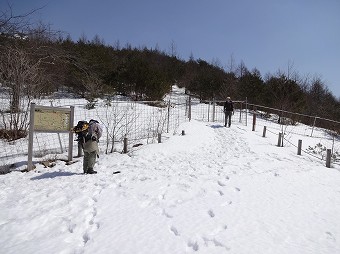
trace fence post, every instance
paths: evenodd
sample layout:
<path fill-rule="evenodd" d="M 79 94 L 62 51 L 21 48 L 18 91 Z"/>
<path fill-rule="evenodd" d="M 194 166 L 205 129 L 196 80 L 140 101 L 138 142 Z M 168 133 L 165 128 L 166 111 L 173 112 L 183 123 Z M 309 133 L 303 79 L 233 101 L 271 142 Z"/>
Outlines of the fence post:
<path fill-rule="evenodd" d="M 280 147 L 282 146 L 282 133 L 280 132 L 278 136 L 278 142 L 277 146 Z"/>
<path fill-rule="evenodd" d="M 29 130 L 29 134 L 28 151 L 28 158 L 27 171 L 29 171 L 33 169 L 33 141 L 34 123 L 34 117 L 35 107 L 35 103 L 31 103 L 30 108 L 30 115 Z"/>
<path fill-rule="evenodd" d="M 331 149 L 327 149 L 326 163 L 326 167 L 329 168 L 331 167 Z"/>
<path fill-rule="evenodd" d="M 158 133 L 158 143 L 161 143 L 161 133 Z"/>
<path fill-rule="evenodd" d="M 215 98 L 213 98 L 213 111 L 212 118 L 212 122 L 215 122 L 215 107 L 216 101 L 215 103 Z"/>
<path fill-rule="evenodd" d="M 71 131 L 72 128 L 74 124 L 74 108 L 75 110 L 74 106 L 70 106 L 70 122 L 69 131 L 70 129 L 69 134 L 69 146 L 68 157 L 68 161 L 72 161 L 73 157 L 73 131 Z"/>
<path fill-rule="evenodd" d="M 169 133 L 170 118 L 170 101 L 169 99 L 168 105 L 168 109 L 167 124 L 167 133 Z"/>
<path fill-rule="evenodd" d="M 207 116 L 207 121 L 210 122 L 210 111 L 211 101 L 208 102 Z"/>
<path fill-rule="evenodd" d="M 255 131 L 256 119 L 256 113 L 253 113 L 253 122 L 252 131 Z"/>
<path fill-rule="evenodd" d="M 126 155 L 127 152 L 128 140 L 126 136 L 124 139 L 124 146 L 123 151 Z"/>
<path fill-rule="evenodd" d="M 243 103 L 241 100 L 240 105 L 240 110 L 239 121 L 241 124 L 242 120 L 242 103 Z"/>
<path fill-rule="evenodd" d="M 302 140 L 298 140 L 298 150 L 297 155 L 301 155 L 302 145 Z"/>
<path fill-rule="evenodd" d="M 263 131 L 263 137 L 266 137 L 266 126 L 264 126 Z"/>
<path fill-rule="evenodd" d="M 190 122 L 191 120 L 191 96 L 189 96 L 189 109 L 188 116 Z"/>

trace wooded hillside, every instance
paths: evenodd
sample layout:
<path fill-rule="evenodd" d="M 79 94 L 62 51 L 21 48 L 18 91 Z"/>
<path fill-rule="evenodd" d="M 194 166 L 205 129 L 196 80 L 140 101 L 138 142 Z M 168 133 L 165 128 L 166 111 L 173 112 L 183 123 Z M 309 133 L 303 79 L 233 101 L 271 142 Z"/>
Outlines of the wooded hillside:
<path fill-rule="evenodd" d="M 278 71 L 274 74 L 267 74 L 263 77 L 257 69 L 249 70 L 243 62 L 227 69 L 209 62 L 192 57 L 188 60 L 179 59 L 175 54 L 167 53 L 158 49 L 136 48 L 129 45 L 122 47 L 117 43 L 113 45 L 106 45 L 97 35 L 91 40 L 87 40 L 85 36 L 81 38 L 76 42 L 57 33 L 52 33 L 48 26 L 41 25 L 33 29 L 29 28 L 25 29 L 16 23 L 19 17 L 8 16 L 4 12 L 0 19 L 0 82 L 2 86 L 10 91 L 10 105 L 9 112 L 15 112 L 20 110 L 20 97 L 34 98 L 61 90 L 71 92 L 85 98 L 90 102 L 105 94 L 120 94 L 131 97 L 135 100 L 161 100 L 174 84 L 186 88 L 186 92 L 198 97 L 202 100 L 212 99 L 223 100 L 228 96 L 235 100 L 247 100 L 252 103 L 305 114 L 340 120 L 340 101 L 328 89 L 320 78 L 299 77 L 298 71 L 288 65 L 287 72 Z"/>

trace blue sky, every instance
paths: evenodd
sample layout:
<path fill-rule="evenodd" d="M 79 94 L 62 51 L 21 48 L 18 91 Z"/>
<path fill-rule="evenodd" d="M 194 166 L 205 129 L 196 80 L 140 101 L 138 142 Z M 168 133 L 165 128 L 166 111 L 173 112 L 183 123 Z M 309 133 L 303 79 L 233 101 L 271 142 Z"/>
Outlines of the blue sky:
<path fill-rule="evenodd" d="M 221 66 L 227 67 L 232 57 L 238 65 L 242 60 L 249 70 L 256 67 L 261 73 L 263 77 L 268 73 L 275 74 L 280 70 L 287 73 L 288 66 L 299 73 L 301 77 L 320 77 L 335 97 L 340 98 L 340 0 L 178 0 L 111 0 L 32 0 L 28 1 L 20 0 L 1 0 L 0 7 L 3 11 L 7 3 L 11 4 L 14 14 L 20 14 L 39 7 L 45 6 L 36 13 L 35 17 L 51 25 L 52 29 L 59 30 L 69 33 L 76 42 L 84 33 L 90 41 L 97 34 L 107 43 L 112 45 L 118 41 L 122 47 L 128 43 L 134 46 L 145 46 L 149 48 L 156 47 L 169 53 L 171 44 L 176 45 L 176 54 L 182 59 L 187 60 L 192 53 L 195 59 L 200 58 L 209 62 L 219 62 Z"/>

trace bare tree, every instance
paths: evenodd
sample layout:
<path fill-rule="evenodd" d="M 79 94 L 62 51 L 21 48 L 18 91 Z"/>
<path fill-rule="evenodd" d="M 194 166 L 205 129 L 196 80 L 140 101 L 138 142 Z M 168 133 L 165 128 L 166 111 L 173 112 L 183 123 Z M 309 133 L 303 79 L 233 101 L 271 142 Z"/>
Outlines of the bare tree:
<path fill-rule="evenodd" d="M 106 153 L 113 153 L 115 149 L 114 145 L 116 141 L 121 140 L 129 135 L 132 131 L 133 124 L 135 124 L 139 116 L 136 114 L 136 110 L 133 104 L 125 103 L 120 103 L 117 101 L 112 101 L 108 100 L 106 103 L 106 112 L 105 117 L 98 117 L 104 125 L 106 129 L 107 134 Z M 111 141 L 111 148 L 109 147 Z"/>
<path fill-rule="evenodd" d="M 94 75 L 92 75 L 88 73 L 84 73 L 85 78 L 81 81 L 83 81 L 83 86 L 84 86 L 86 90 L 86 94 L 85 97 L 88 102 L 88 106 L 87 104 L 88 109 L 91 109 L 95 107 L 96 99 L 102 91 L 103 89 L 103 84 L 102 80 Z"/>
<path fill-rule="evenodd" d="M 0 33 L 3 34 L 9 35 L 13 35 L 17 33 L 26 31 L 31 25 L 28 18 L 33 14 L 33 13 L 45 7 L 39 7 L 41 8 L 34 9 L 22 14 L 17 15 L 13 13 L 12 6 L 8 3 L 8 8 L 2 11 L 0 11 Z"/>
<path fill-rule="evenodd" d="M 100 46 L 105 45 L 105 42 L 103 38 L 102 40 L 98 34 L 96 34 L 93 38 L 91 42 L 93 44 L 97 46 Z"/>
<path fill-rule="evenodd" d="M 235 64 L 236 66 L 235 61 L 233 54 L 231 54 L 227 64 L 227 70 L 230 74 L 231 73 L 235 72 Z"/>
<path fill-rule="evenodd" d="M 41 65 L 42 59 L 36 61 L 26 49 L 14 43 L 13 44 L 4 46 L 1 47 L 0 64 L 0 76 L 2 85 L 7 88 L 7 91 L 9 95 L 9 109 L 1 111 L 1 113 L 9 112 L 9 117 L 6 118 L 7 120 L 3 122 L 6 130 L 11 130 L 12 138 L 15 139 L 20 138 L 26 132 L 28 123 L 27 120 L 29 110 L 28 109 L 31 102 L 39 93 L 44 88 L 43 75 Z"/>
<path fill-rule="evenodd" d="M 0 111 L 4 128 L 7 139 L 16 139 L 25 136 L 28 124 L 28 109 L 32 101 L 40 97 L 42 91 L 46 89 L 51 83 L 51 72 L 49 72 L 50 66 L 54 66 L 56 59 L 58 56 L 54 49 L 46 45 L 50 38 L 50 34 L 46 34 L 47 27 L 41 24 L 36 28 L 32 29 L 28 27 L 30 24 L 24 19 L 37 10 L 37 9 L 22 15 L 14 16 L 10 5 L 9 10 L 0 13 L 0 30 L 2 33 L 0 36 L 0 82 L 8 95 L 9 99 L 8 108 L 2 108 Z M 20 34 L 18 30 L 25 28 L 25 34 Z"/>
<path fill-rule="evenodd" d="M 149 120 L 147 130 L 147 143 L 149 143 L 149 139 L 151 139 L 151 143 L 153 143 L 155 138 L 157 138 L 159 134 L 163 133 L 167 122 L 168 116 L 168 107 L 170 107 L 170 103 L 167 108 L 159 108 L 155 107 L 151 115 L 148 116 Z"/>
<path fill-rule="evenodd" d="M 236 71 L 235 71 L 238 78 L 241 78 L 248 73 L 249 73 L 249 71 L 246 66 L 244 62 L 243 63 L 243 59 L 236 69 Z"/>

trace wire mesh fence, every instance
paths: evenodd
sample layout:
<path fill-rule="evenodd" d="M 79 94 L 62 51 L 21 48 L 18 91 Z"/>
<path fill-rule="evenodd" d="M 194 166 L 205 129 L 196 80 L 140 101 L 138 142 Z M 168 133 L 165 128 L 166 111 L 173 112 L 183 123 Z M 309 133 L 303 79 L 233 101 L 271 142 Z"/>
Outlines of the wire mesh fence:
<path fill-rule="evenodd" d="M 249 115 L 251 117 L 256 116 L 256 128 L 259 129 L 265 126 L 267 131 L 273 135 L 282 134 L 282 142 L 287 145 L 298 147 L 298 139 L 303 139 L 305 144 L 304 152 L 314 158 L 322 160 L 326 160 L 326 155 L 327 149 L 331 149 L 332 163 L 340 165 L 340 138 L 339 134 L 340 126 L 340 122 L 329 119 L 286 111 L 253 104 L 247 104 Z"/>
<path fill-rule="evenodd" d="M 234 113 L 232 116 L 232 124 L 239 124 L 251 127 L 250 129 L 262 132 L 265 126 L 267 132 L 275 139 L 281 132 L 282 136 L 282 145 L 287 146 L 293 146 L 297 148 L 299 139 L 304 138 L 304 147 L 303 152 L 314 158 L 321 160 L 326 160 L 326 151 L 330 148 L 332 152 L 332 163 L 336 164 L 340 164 L 340 139 L 339 134 L 340 126 L 340 122 L 315 116 L 311 116 L 282 110 L 259 105 L 251 104 L 244 101 L 234 101 Z M 223 111 L 224 101 L 200 101 L 197 99 L 191 99 L 190 108 L 190 118 L 210 122 L 216 122 L 222 125 L 225 123 L 225 115 Z"/>
<path fill-rule="evenodd" d="M 248 104 L 249 112 L 255 114 L 256 114 L 257 118 L 263 119 L 265 121 L 260 122 L 277 129 L 285 132 L 314 137 L 318 137 L 325 138 L 325 134 L 331 134 L 337 136 L 340 130 L 340 122 L 315 116 L 311 116 L 268 107 L 252 104 Z"/>
<path fill-rule="evenodd" d="M 159 135 L 175 134 L 179 125 L 183 122 L 188 121 L 187 112 L 186 95 L 183 99 L 176 96 L 170 96 L 164 101 L 152 101 L 154 102 L 133 101 L 115 97 L 111 99 L 102 99 L 91 105 L 84 99 L 55 99 L 51 98 L 39 100 L 39 105 L 44 106 L 52 106 L 56 108 L 74 107 L 74 126 L 79 121 L 94 119 L 99 121 L 103 129 L 103 135 L 99 143 L 101 153 L 121 152 L 123 149 L 123 141 L 127 139 L 130 148 L 136 145 L 159 142 Z M 69 135 L 64 133 L 52 133 L 34 132 L 33 145 L 33 162 L 59 159 L 66 160 L 68 150 L 71 149 L 80 155 L 77 142 L 73 142 L 73 147 L 69 148 Z M 27 162 L 28 148 L 28 138 L 23 138 L 9 142 L 4 140 L 0 140 L 0 144 L 5 148 L 0 151 L 0 168 L 2 172 L 9 170 L 12 168 L 25 167 Z M 2 113 L 3 119 L 7 118 L 9 114 Z"/>
<path fill-rule="evenodd" d="M 35 102 L 42 106 L 65 107 L 74 107 L 74 126 L 78 121 L 94 119 L 98 120 L 103 128 L 103 135 L 99 144 L 101 153 L 123 152 L 124 139 L 128 139 L 128 145 L 130 149 L 137 145 L 157 142 L 160 134 L 176 134 L 181 123 L 194 119 L 199 121 L 214 122 L 223 125 L 225 120 L 223 109 L 224 101 L 203 101 L 185 94 L 179 90 L 175 90 L 162 101 L 146 102 L 129 100 L 119 97 L 101 99 L 91 104 L 83 98 L 46 98 Z M 270 135 L 276 135 L 283 132 L 283 139 L 286 144 L 295 146 L 297 142 L 295 134 L 308 138 L 307 147 L 304 151 L 324 160 L 324 153 L 325 147 L 331 147 L 334 158 L 333 163 L 339 163 L 340 143 L 338 132 L 340 128 L 340 122 L 313 116 L 305 115 L 248 103 L 244 101 L 234 101 L 235 112 L 232 116 L 232 124 L 239 124 L 252 127 L 255 115 L 256 117 L 254 129 L 258 130 L 265 126 Z M 73 142 L 73 148 L 68 147 L 69 135 L 64 133 L 40 133 L 34 133 L 33 157 L 35 162 L 45 160 L 66 159 L 68 150 L 71 149 L 80 155 L 77 142 Z M 14 141 L 0 140 L 0 144 L 3 148 L 0 152 L 0 168 L 4 172 L 12 167 L 23 169 L 27 163 L 28 143 L 28 138 L 22 138 Z M 0 105 L 2 120 L 9 116 L 4 110 L 9 104 L 8 97 L 2 95 Z M 4 128 L 3 121 L 0 121 L 0 128 Z"/>

